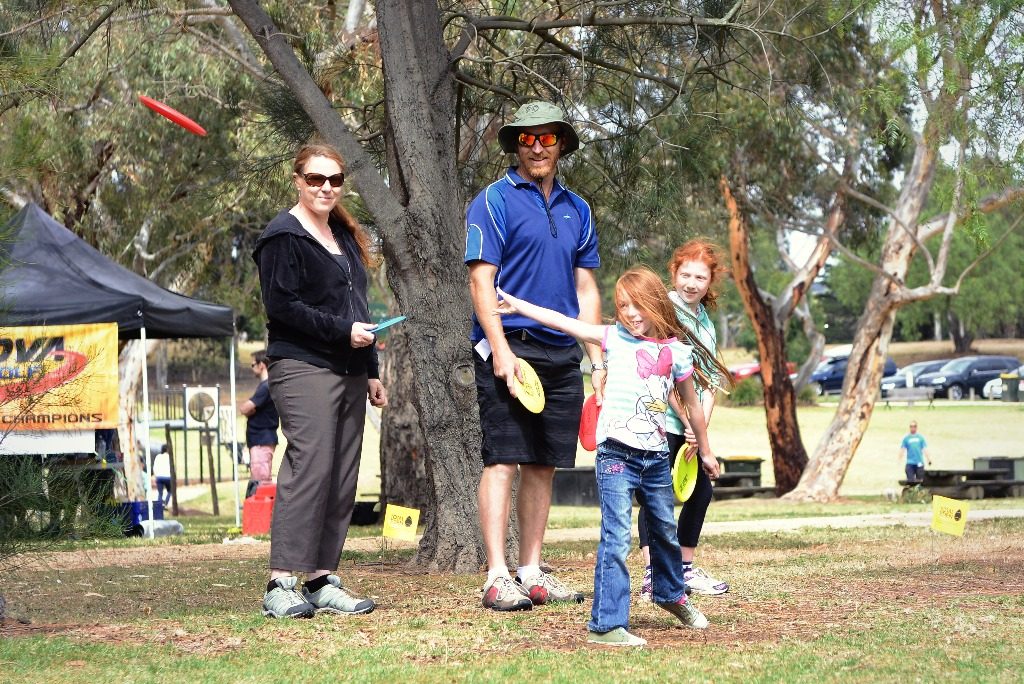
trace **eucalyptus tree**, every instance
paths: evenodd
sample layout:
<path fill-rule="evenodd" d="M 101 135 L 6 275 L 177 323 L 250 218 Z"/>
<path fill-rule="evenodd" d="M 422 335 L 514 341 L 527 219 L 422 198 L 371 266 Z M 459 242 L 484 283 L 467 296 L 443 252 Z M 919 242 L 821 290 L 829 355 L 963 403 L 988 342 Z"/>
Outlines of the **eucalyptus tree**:
<path fill-rule="evenodd" d="M 905 77 L 904 87 L 911 94 L 909 115 L 902 114 L 908 101 L 891 90 L 877 89 L 873 96 L 891 107 L 891 126 L 913 147 L 912 159 L 900 182 L 898 196 L 890 201 L 846 187 L 848 198 L 876 208 L 885 215 L 879 259 L 870 263 L 837 241 L 833 242 L 846 256 L 873 272 L 875 278 L 858 322 L 838 410 L 818 445 L 797 487 L 788 496 L 796 500 L 834 500 L 873 411 L 882 368 L 898 310 L 914 302 L 957 294 L 970 271 L 978 264 L 981 254 L 952 278 L 950 258 L 956 230 L 985 232 L 984 215 L 1017 202 L 1024 196 L 1020 172 L 1022 107 L 1020 81 L 1024 59 L 1020 46 L 1024 2 L 959 3 L 948 0 L 878 4 L 873 30 L 888 51 L 891 68 Z M 971 175 L 972 161 L 983 158 L 1000 160 L 1000 176 L 1013 182 L 992 187 Z M 925 282 L 912 286 L 908 281 L 909 267 L 916 254 L 928 265 Z M 935 181 L 945 153 L 955 179 L 947 193 Z M 845 131 L 822 131 L 837 144 L 843 144 Z"/>

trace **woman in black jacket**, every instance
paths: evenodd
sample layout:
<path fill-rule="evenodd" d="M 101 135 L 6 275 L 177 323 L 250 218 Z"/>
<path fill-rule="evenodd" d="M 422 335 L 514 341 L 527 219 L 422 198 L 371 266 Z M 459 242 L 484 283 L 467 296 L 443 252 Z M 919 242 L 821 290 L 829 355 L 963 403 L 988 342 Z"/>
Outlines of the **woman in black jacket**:
<path fill-rule="evenodd" d="M 270 577 L 262 612 L 269 617 L 309 617 L 320 611 L 341 614 L 367 613 L 375 607 L 374 601 L 349 592 L 336 574 L 355 501 L 367 397 L 373 406 L 387 405 L 386 391 L 379 379 L 373 329 L 368 310 L 366 268 L 370 263 L 369 237 L 339 203 L 344 177 L 343 161 L 337 151 L 327 145 L 307 145 L 300 150 L 294 162 L 293 180 L 299 197 L 295 206 L 276 215 L 259 238 L 252 257 L 258 263 L 263 301 L 268 319 L 269 386 L 288 444 L 278 475 L 271 531 Z M 296 571 L 306 573 L 307 579 L 299 591 Z"/>

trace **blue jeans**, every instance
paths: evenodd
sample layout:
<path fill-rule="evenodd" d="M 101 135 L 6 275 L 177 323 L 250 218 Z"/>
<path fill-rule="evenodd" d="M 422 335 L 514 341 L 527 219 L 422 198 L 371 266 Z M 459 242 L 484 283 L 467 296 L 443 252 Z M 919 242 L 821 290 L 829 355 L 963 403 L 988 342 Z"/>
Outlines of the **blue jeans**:
<path fill-rule="evenodd" d="M 631 544 L 631 518 L 634 493 L 641 505 L 650 537 L 650 549 L 653 578 L 653 600 L 657 603 L 676 603 L 683 597 L 685 589 L 673 510 L 674 500 L 672 489 L 668 452 L 638 450 L 613 440 L 607 440 L 598 446 L 595 468 L 601 512 L 601 537 L 597 552 L 592 613 L 588 627 L 591 631 L 603 633 L 619 627 L 628 628 L 630 597 L 630 583 L 626 560 Z"/>
<path fill-rule="evenodd" d="M 924 464 L 915 464 L 907 463 L 905 467 L 906 479 L 909 481 L 915 481 L 919 482 L 923 481 Z"/>

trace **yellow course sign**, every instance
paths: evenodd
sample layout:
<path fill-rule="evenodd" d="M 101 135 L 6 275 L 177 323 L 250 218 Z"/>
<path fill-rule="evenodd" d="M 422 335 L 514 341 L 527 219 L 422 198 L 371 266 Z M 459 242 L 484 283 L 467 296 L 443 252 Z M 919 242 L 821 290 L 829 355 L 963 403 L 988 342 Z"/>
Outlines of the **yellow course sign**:
<path fill-rule="evenodd" d="M 932 501 L 933 512 L 932 529 L 936 531 L 956 536 L 963 536 L 967 515 L 969 507 L 966 502 L 940 496 L 933 496 Z"/>
<path fill-rule="evenodd" d="M 383 536 L 411 541 L 415 540 L 420 510 L 388 504 L 385 511 L 383 530 Z"/>

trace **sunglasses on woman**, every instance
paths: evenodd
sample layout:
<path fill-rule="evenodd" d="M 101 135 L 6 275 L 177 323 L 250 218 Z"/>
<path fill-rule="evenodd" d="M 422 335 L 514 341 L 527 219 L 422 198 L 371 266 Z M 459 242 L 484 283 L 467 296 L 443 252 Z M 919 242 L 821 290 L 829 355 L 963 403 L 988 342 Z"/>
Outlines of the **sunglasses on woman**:
<path fill-rule="evenodd" d="M 557 133 L 546 133 L 540 134 L 520 133 L 518 137 L 518 145 L 531 148 L 538 139 L 543 147 L 550 147 L 556 145 L 561 136 Z"/>
<path fill-rule="evenodd" d="M 344 173 L 339 173 L 329 176 L 317 173 L 307 173 L 301 175 L 307 185 L 311 187 L 321 187 L 325 182 L 329 182 L 333 188 L 337 188 L 343 185 L 345 178 Z"/>

